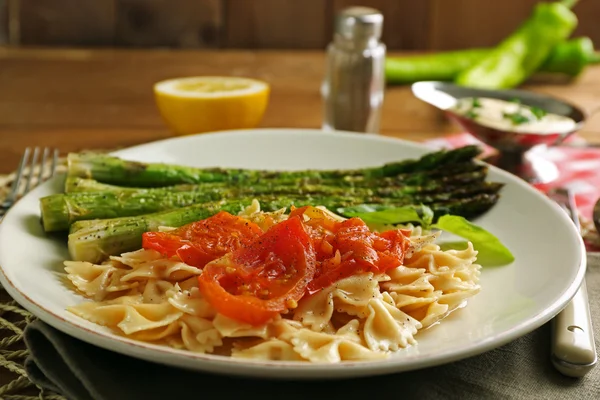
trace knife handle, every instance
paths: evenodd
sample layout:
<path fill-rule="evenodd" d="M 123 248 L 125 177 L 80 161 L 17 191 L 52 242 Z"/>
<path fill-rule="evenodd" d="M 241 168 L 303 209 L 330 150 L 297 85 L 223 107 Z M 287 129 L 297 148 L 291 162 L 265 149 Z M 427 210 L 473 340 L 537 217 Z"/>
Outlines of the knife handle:
<path fill-rule="evenodd" d="M 596 365 L 598 359 L 594 341 L 594 336 L 585 281 L 583 281 L 581 286 L 567 306 L 552 320 L 552 360 L 555 367 L 562 374 L 573 377 L 582 377 Z"/>

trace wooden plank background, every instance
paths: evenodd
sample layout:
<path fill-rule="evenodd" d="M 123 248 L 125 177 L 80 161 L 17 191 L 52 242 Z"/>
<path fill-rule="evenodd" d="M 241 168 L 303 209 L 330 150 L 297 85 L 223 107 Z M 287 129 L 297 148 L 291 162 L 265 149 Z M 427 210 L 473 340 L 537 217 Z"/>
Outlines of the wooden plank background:
<path fill-rule="evenodd" d="M 377 8 L 384 14 L 384 41 L 390 50 L 443 50 L 469 47 L 494 45 L 514 29 L 528 16 L 537 0 L 506 0 L 502 1 L 462 0 L 0 0 L 0 43 L 25 46 L 74 46 L 200 48 L 269 49 L 323 49 L 331 38 L 334 13 L 347 5 L 362 5 Z M 581 0 L 574 8 L 580 21 L 576 34 L 590 36 L 596 43 L 600 43 L 600 0 Z"/>

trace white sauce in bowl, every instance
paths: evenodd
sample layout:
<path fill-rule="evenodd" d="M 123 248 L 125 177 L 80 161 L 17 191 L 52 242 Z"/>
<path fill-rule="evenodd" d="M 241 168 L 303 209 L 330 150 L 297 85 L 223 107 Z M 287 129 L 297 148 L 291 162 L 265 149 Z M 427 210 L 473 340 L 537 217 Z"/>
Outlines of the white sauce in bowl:
<path fill-rule="evenodd" d="M 532 107 L 522 104 L 517 101 L 511 101 L 489 98 L 470 97 L 459 99 L 457 102 L 450 110 L 458 114 L 474 120 L 480 124 L 488 127 L 504 131 L 543 134 L 562 133 L 570 132 L 576 129 L 576 123 L 573 119 L 563 116 L 557 114 L 549 113 L 536 107 Z"/>

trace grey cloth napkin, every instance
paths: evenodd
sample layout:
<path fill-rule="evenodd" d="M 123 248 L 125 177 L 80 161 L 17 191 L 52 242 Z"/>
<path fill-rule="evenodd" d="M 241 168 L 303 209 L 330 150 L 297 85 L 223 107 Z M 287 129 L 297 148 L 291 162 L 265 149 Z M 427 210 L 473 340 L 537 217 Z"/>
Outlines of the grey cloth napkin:
<path fill-rule="evenodd" d="M 201 398 L 211 393 L 218 399 L 262 398 L 308 399 L 366 399 L 370 397 L 397 399 L 566 399 L 600 399 L 600 366 L 596 367 L 583 378 L 570 378 L 562 375 L 553 368 L 550 359 L 550 324 L 546 325 L 502 347 L 468 359 L 436 367 L 398 374 L 348 380 L 284 381 L 241 378 L 188 371 L 139 360 L 101 349 L 68 336 L 38 320 L 26 327 L 25 340 L 31 353 L 26 363 L 27 374 L 36 384 L 59 393 L 72 400 L 137 400 Z M 600 349 L 600 254 L 588 256 L 587 284 L 597 348 Z"/>

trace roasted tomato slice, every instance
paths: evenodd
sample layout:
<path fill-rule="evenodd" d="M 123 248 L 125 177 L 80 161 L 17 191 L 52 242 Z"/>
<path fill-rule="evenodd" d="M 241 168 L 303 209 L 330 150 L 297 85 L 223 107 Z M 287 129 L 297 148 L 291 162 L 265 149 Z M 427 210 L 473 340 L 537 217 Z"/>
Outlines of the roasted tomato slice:
<path fill-rule="evenodd" d="M 263 235 L 253 241 L 249 246 L 240 248 L 206 265 L 198 279 L 201 293 L 218 312 L 230 318 L 253 325 L 258 325 L 266 322 L 278 314 L 296 307 L 297 303 L 304 294 L 307 286 L 315 272 L 316 259 L 311 240 L 304 227 L 300 217 L 292 217 L 272 227 Z"/>
<path fill-rule="evenodd" d="M 317 267 L 314 278 L 307 288 L 307 293 L 312 294 L 334 283 L 339 280 L 361 272 L 383 272 L 402 264 L 409 245 L 409 231 L 397 230 L 386 231 L 382 233 L 372 232 L 360 218 L 353 218 L 342 221 L 337 220 L 321 210 L 311 207 L 302 207 L 292 211 L 291 215 L 301 216 L 309 232 L 312 241 L 317 253 Z"/>
<path fill-rule="evenodd" d="M 408 236 L 409 232 L 400 230 L 393 230 L 380 233 L 372 232 L 362 220 L 357 218 L 351 218 L 339 224 L 332 242 L 332 246 L 335 252 L 334 256 L 320 261 L 316 275 L 307 288 L 308 293 L 312 294 L 324 288 L 329 286 L 337 281 L 361 272 L 384 272 L 402 264 L 409 245 Z"/>
<path fill-rule="evenodd" d="M 222 211 L 206 219 L 185 225 L 175 230 L 167 232 L 147 232 L 143 234 L 142 247 L 146 249 L 153 249 L 168 257 L 178 256 L 183 262 L 201 269 L 206 264 L 224 255 L 229 252 L 250 244 L 256 238 L 260 236 L 263 232 L 257 225 L 243 218 Z"/>
<path fill-rule="evenodd" d="M 292 208 L 289 216 L 300 216 L 313 243 L 316 253 L 318 263 L 323 260 L 333 256 L 335 253 L 332 243 L 334 237 L 334 233 L 339 225 L 339 221 L 335 219 L 328 213 L 318 208 L 310 206 L 305 206 L 300 208 Z"/>

